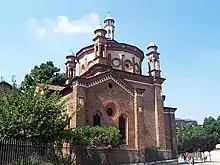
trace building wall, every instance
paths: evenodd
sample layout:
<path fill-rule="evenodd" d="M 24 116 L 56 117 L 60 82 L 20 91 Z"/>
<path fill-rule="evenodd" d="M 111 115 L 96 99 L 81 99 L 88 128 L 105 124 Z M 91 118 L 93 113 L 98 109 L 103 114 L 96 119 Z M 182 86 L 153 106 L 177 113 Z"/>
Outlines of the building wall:
<path fill-rule="evenodd" d="M 124 65 L 124 67 L 125 71 L 134 73 L 139 74 L 140 74 L 141 66 L 140 58 L 139 58 L 133 54 L 131 53 L 129 53 L 125 51 L 109 51 L 108 53 L 112 54 L 111 55 L 112 65 L 114 69 L 118 69 L 121 70 L 123 69 L 123 65 Z M 130 68 L 127 67 L 127 63 L 129 67 L 130 65 Z M 114 66 L 117 64 L 118 64 L 118 66 Z M 133 66 L 133 65 L 135 65 L 134 69 Z M 119 60 L 119 65 L 118 63 Z M 130 63 L 131 65 L 128 64 Z M 123 62 L 124 64 L 122 64 Z M 125 57 L 122 57 L 123 56 Z M 123 58 L 125 59 L 122 59 Z"/>
<path fill-rule="evenodd" d="M 77 106 L 76 102 L 77 100 L 75 98 L 76 94 L 76 90 L 74 91 L 69 92 L 71 91 L 69 91 L 66 95 L 62 97 L 61 101 L 63 104 L 64 102 L 67 110 L 67 111 L 71 117 L 71 120 L 68 126 L 68 127 L 73 128 L 77 127 L 76 126 L 76 104 Z"/>
<path fill-rule="evenodd" d="M 99 113 L 101 117 L 101 126 L 112 126 L 119 127 L 119 123 L 118 121 L 121 114 L 123 114 L 126 118 L 126 148 L 137 149 L 141 149 L 150 147 L 157 146 L 174 151 L 176 154 L 176 135 L 175 116 L 174 112 L 172 115 L 165 113 L 164 115 L 164 109 L 163 102 L 161 94 L 161 86 L 144 83 L 140 83 L 134 82 L 127 80 L 135 89 L 144 89 L 144 94 L 137 94 L 133 95 L 124 89 L 113 80 L 110 79 L 89 87 L 82 85 L 73 85 L 73 90 L 62 99 L 69 99 L 66 103 L 70 113 L 73 115 L 72 119 L 70 123 L 71 127 L 75 127 L 85 125 L 93 125 L 93 118 L 94 114 Z M 109 107 L 113 109 L 113 114 L 110 118 L 107 114 L 105 110 Z M 112 88 L 109 88 L 109 84 L 111 84 Z"/>
<path fill-rule="evenodd" d="M 196 125 L 194 126 L 198 125 L 197 121 L 188 119 L 181 119 L 177 118 L 175 119 L 176 121 L 176 126 L 179 127 L 187 124 Z"/>
<path fill-rule="evenodd" d="M 166 143 L 167 149 L 172 151 L 172 153 L 173 157 L 177 157 L 177 148 L 176 131 L 175 114 L 176 113 L 165 112 L 164 115 L 165 119 L 164 121 L 165 129 Z"/>
<path fill-rule="evenodd" d="M 158 145 L 163 148 L 166 148 L 165 135 L 164 124 L 163 103 L 161 99 L 161 96 L 160 89 L 156 89 L 156 92 L 154 86 L 149 84 L 145 84 L 130 82 L 135 88 L 145 89 L 143 96 L 141 96 L 138 103 L 139 115 L 139 125 L 140 133 L 139 131 L 140 146 L 149 147 Z M 155 104 L 157 104 L 158 112 L 158 123 L 156 126 L 155 117 Z M 155 92 L 157 93 L 157 97 L 155 102 Z M 158 137 L 159 137 L 159 141 L 157 144 L 157 137 Z M 160 134 L 157 136 L 157 132 L 158 133 Z M 158 128 L 158 132 L 156 131 Z M 141 111 L 139 110 L 142 109 Z"/>
<path fill-rule="evenodd" d="M 125 51 L 117 51 L 109 50 L 108 49 L 107 54 L 111 54 L 111 59 L 113 68 L 115 69 L 124 70 L 128 72 L 139 74 L 141 73 L 141 62 L 140 58 L 135 55 L 136 54 L 129 53 Z M 92 53 L 85 54 L 79 61 L 79 71 L 80 75 L 81 75 L 86 72 L 89 68 L 95 64 L 93 60 L 96 58 L 94 52 L 90 52 Z"/>
<path fill-rule="evenodd" d="M 80 75 L 86 72 L 94 63 L 93 64 L 93 59 L 95 59 L 95 53 L 93 52 L 91 53 L 89 53 L 85 55 L 84 56 L 83 58 L 79 60 L 79 71 Z"/>
<path fill-rule="evenodd" d="M 12 89 L 11 85 L 5 82 L 0 82 L 0 96 L 1 96 L 11 91 Z"/>
<path fill-rule="evenodd" d="M 134 113 L 133 106 L 134 108 L 133 96 L 123 89 L 113 81 L 111 80 L 107 80 L 109 81 L 106 81 L 86 89 L 86 95 L 87 97 L 85 101 L 85 106 L 87 114 L 88 123 L 89 125 L 93 125 L 93 117 L 96 112 L 97 112 L 102 115 L 101 116 L 101 125 L 106 126 L 114 126 L 118 128 L 119 124 L 118 120 L 121 114 L 125 116 L 127 121 L 127 130 L 126 134 L 127 140 L 127 147 L 130 148 L 134 148 L 135 144 L 134 145 L 135 134 L 134 129 L 135 131 L 134 122 Z M 113 114 L 110 118 L 106 113 L 107 108 L 112 108 L 113 110 Z M 112 84 L 112 88 L 110 89 L 107 84 Z"/>

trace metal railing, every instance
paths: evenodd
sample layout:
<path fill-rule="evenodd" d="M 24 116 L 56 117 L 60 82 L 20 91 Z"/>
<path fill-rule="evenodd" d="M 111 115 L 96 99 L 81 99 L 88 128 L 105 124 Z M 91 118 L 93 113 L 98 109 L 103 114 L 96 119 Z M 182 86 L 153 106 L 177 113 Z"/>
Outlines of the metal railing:
<path fill-rule="evenodd" d="M 45 144 L 46 143 L 23 141 L 19 141 L 13 139 L 5 140 L 0 141 L 0 165 L 38 165 L 47 164 L 54 165 L 52 164 L 73 165 L 78 162 L 84 165 L 94 165 L 92 164 L 101 165 L 111 165 L 109 164 L 115 165 L 119 164 L 140 163 L 156 161 L 160 161 L 172 159 L 171 151 L 160 151 L 148 149 L 142 150 L 133 150 L 111 149 L 108 150 L 104 149 L 86 149 L 79 146 L 75 147 L 75 146 L 69 147 L 72 145 L 64 145 L 59 149 L 55 147 L 55 143 Z M 61 155 L 57 150 L 59 150 L 63 153 Z"/>

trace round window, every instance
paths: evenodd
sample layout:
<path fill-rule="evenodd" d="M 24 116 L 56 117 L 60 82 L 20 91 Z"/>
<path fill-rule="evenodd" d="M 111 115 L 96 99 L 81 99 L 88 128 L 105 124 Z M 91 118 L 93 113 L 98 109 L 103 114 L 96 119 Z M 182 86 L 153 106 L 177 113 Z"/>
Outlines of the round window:
<path fill-rule="evenodd" d="M 113 110 L 110 108 L 109 107 L 106 111 L 106 112 L 108 116 L 112 116 L 113 114 Z"/>
<path fill-rule="evenodd" d="M 112 87 L 112 84 L 110 83 L 109 82 L 108 86 L 111 90 Z"/>
<path fill-rule="evenodd" d="M 120 59 L 118 58 L 114 58 L 112 61 L 113 66 L 115 67 L 119 67 L 120 65 Z"/>

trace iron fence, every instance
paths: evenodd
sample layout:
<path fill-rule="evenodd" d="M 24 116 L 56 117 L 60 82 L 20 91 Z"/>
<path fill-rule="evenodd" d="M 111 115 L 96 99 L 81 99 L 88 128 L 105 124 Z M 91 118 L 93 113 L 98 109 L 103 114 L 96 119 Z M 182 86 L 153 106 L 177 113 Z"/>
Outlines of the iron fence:
<path fill-rule="evenodd" d="M 46 144 L 38 142 L 23 141 L 19 141 L 14 139 L 10 139 L 6 140 L 1 140 L 0 143 L 0 165 L 26 165 L 40 165 L 47 161 L 48 155 L 52 155 L 51 154 L 54 149 L 53 145 L 51 144 Z"/>
<path fill-rule="evenodd" d="M 56 143 L 51 143 L 47 144 L 38 142 L 20 141 L 12 139 L 4 140 L 0 141 L 0 165 L 45 165 L 43 164 L 52 165 L 73 165 L 77 164 L 84 165 L 115 165 L 120 164 L 139 163 L 157 161 L 167 160 L 172 159 L 172 155 L 170 151 L 159 151 L 147 149 L 145 150 L 132 150 L 112 149 L 108 150 L 104 149 L 86 149 L 79 146 L 72 146 L 68 144 L 62 145 L 62 147 L 56 147 Z M 60 150 L 62 152 L 56 152 Z"/>

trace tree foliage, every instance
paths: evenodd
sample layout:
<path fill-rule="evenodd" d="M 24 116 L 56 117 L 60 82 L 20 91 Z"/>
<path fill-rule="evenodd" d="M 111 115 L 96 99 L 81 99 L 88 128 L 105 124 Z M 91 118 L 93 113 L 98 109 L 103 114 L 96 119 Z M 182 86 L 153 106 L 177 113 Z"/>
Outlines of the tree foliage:
<path fill-rule="evenodd" d="M 91 148 L 104 147 L 113 147 L 113 148 L 117 147 L 121 144 L 120 137 L 121 137 L 118 129 L 114 127 L 98 127 L 84 126 L 73 130 L 70 137 L 71 143 L 77 146 L 82 146 Z"/>
<path fill-rule="evenodd" d="M 215 148 L 216 144 L 220 142 L 220 125 L 219 118 L 218 116 L 217 120 L 212 117 L 209 117 L 204 119 L 204 122 L 202 126 L 185 125 L 179 128 L 177 128 L 177 135 L 178 149 L 179 153 L 191 152 L 200 151 L 202 152 L 209 151 L 209 152 Z"/>
<path fill-rule="evenodd" d="M 12 92 L 6 95 L 0 99 L 0 137 L 3 138 L 28 139 L 32 139 L 44 141 L 53 141 L 60 137 L 65 127 L 69 121 L 69 117 L 66 113 L 63 104 L 59 104 L 60 100 L 59 94 L 43 95 L 40 90 L 38 92 L 34 89 L 30 89 L 24 91 L 15 87 L 14 86 Z"/>
<path fill-rule="evenodd" d="M 65 128 L 71 119 L 71 118 L 67 113 L 65 107 L 65 102 L 61 103 L 60 96 L 56 93 L 42 94 L 41 90 L 35 87 L 39 84 L 64 85 L 65 81 L 65 76 L 63 73 L 59 73 L 60 69 L 55 66 L 52 61 L 47 61 L 49 62 L 43 63 L 39 66 L 36 65 L 26 77 L 19 88 L 13 76 L 13 90 L 8 94 L 4 96 L 0 99 L 0 138 L 26 139 L 47 142 L 53 142 L 55 141 L 60 143 L 62 139 L 66 139 L 71 142 L 71 144 L 76 146 L 78 145 L 86 147 L 118 147 L 120 143 L 120 135 L 118 129 L 111 127 L 106 128 L 102 127 L 95 127 L 87 126 L 66 130 Z"/>
<path fill-rule="evenodd" d="M 35 87 L 38 83 L 44 84 L 55 85 L 59 85 L 61 86 L 65 84 L 65 75 L 64 73 L 60 73 L 60 69 L 56 67 L 52 61 L 48 61 L 45 63 L 43 63 L 38 66 L 37 65 L 35 66 L 34 67 L 28 75 L 27 73 L 24 79 L 24 80 L 21 85 L 22 88 L 27 88 L 27 89 L 31 87 Z"/>

